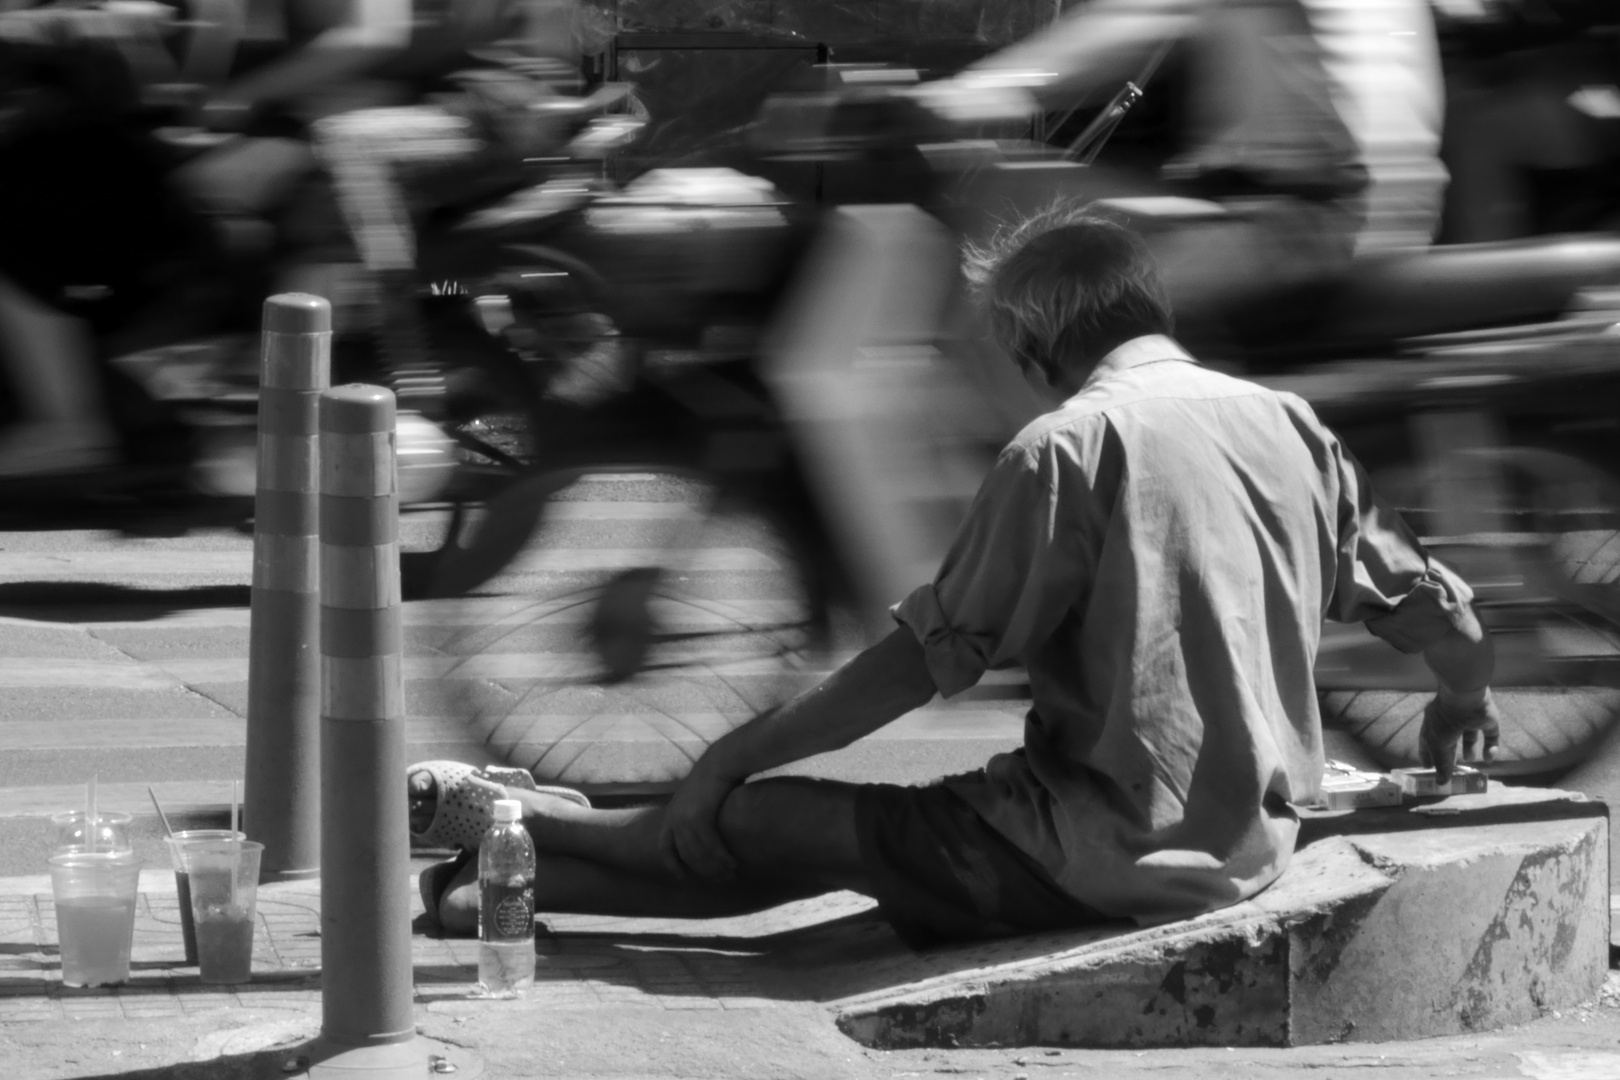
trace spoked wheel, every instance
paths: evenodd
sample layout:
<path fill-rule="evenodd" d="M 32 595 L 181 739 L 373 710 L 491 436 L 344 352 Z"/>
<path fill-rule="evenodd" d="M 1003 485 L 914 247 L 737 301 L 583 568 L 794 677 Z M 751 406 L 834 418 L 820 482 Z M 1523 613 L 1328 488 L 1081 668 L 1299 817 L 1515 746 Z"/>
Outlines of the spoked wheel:
<path fill-rule="evenodd" d="M 464 600 L 469 628 L 446 644 L 455 699 L 471 730 L 493 757 L 532 771 L 537 778 L 603 792 L 660 790 L 675 784 L 711 741 L 815 680 L 826 645 L 826 605 L 810 575 L 800 543 L 769 510 L 722 501 L 706 477 L 682 473 L 550 474 L 540 526 L 533 540 L 485 595 Z M 543 494 L 537 477 L 529 493 Z"/>
<path fill-rule="evenodd" d="M 535 475 L 547 451 L 545 433 L 591 393 L 607 393 L 629 360 L 610 319 L 587 311 L 559 313 L 537 333 L 534 327 L 514 323 L 508 298 L 496 293 L 439 297 L 428 308 L 427 326 L 434 355 L 446 373 L 444 433 L 452 443 L 456 464 L 439 508 L 438 525 L 419 528 L 401 558 L 409 596 L 453 598 L 483 585 L 517 555 L 538 523 L 538 516 L 521 512 L 539 503 L 514 490 Z M 411 443 L 402 427 L 400 453 L 402 492 L 412 470 Z"/>
<path fill-rule="evenodd" d="M 1494 774 L 1548 782 L 1583 761 L 1620 717 L 1620 481 L 1590 464 L 1549 451 L 1525 447 L 1465 451 L 1467 459 L 1375 477 L 1375 487 L 1403 511 L 1433 552 L 1460 569 L 1476 591 L 1475 605 L 1497 648 L 1496 693 L 1505 721 Z M 1424 707 L 1432 695 L 1433 678 L 1419 657 L 1402 657 L 1358 627 L 1333 627 L 1325 634 L 1317 671 L 1325 724 L 1350 732 L 1386 767 L 1418 764 L 1417 737 Z M 1493 470 L 1500 505 L 1491 510 L 1494 527 L 1449 536 L 1429 494 L 1455 476 L 1458 465 Z"/>

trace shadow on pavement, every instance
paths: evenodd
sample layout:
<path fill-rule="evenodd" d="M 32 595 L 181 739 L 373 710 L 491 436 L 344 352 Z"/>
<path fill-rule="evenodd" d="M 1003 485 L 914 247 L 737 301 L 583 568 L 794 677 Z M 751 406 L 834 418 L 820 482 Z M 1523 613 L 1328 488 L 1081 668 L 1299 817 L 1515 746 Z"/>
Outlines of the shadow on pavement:
<path fill-rule="evenodd" d="M 46 621 L 77 622 L 104 616 L 114 616 L 124 621 L 160 618 L 180 611 L 210 608 L 244 608 L 250 605 L 251 590 L 248 585 L 221 585 L 165 589 L 103 583 L 39 581 L 0 583 L 0 614 Z"/>
<path fill-rule="evenodd" d="M 230 1080 L 278 1077 L 285 1075 L 284 1067 L 295 1047 L 290 1047 L 223 1056 L 201 1061 L 166 1064 L 137 1070 L 102 1073 L 77 1078 L 77 1080 Z"/>

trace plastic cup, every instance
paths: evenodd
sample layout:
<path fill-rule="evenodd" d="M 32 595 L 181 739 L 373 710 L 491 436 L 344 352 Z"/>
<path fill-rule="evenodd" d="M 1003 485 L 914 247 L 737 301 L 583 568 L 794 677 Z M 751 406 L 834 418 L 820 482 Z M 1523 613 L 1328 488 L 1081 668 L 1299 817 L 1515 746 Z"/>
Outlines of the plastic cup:
<path fill-rule="evenodd" d="M 132 815 L 123 812 L 97 811 L 95 832 L 96 850 L 108 852 L 132 850 L 129 833 Z M 55 853 L 89 850 L 85 821 L 86 814 L 83 809 L 58 812 L 51 819 L 56 828 Z"/>
<path fill-rule="evenodd" d="M 243 840 L 245 834 L 225 829 L 212 830 L 184 830 L 175 832 L 166 838 L 175 878 L 183 940 L 185 964 L 197 965 L 198 957 L 189 874 L 186 853 L 187 845 L 197 842 Z"/>
<path fill-rule="evenodd" d="M 224 839 L 195 841 L 184 846 L 191 899 L 200 981 L 211 984 L 235 984 L 250 981 L 254 933 L 255 901 L 263 843 Z"/>
<path fill-rule="evenodd" d="M 128 981 L 141 858 L 132 851 L 102 852 L 69 851 L 53 855 L 49 858 L 61 956 L 63 985 L 89 988 Z"/>

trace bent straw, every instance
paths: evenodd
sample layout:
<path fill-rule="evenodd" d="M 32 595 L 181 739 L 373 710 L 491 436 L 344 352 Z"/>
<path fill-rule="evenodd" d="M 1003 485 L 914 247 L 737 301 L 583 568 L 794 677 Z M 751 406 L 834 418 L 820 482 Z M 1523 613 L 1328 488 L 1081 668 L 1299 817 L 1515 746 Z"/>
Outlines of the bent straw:
<path fill-rule="evenodd" d="M 173 837 L 173 831 L 169 821 L 151 786 L 148 786 L 147 790 L 152 803 L 159 817 L 166 835 L 171 838 Z"/>

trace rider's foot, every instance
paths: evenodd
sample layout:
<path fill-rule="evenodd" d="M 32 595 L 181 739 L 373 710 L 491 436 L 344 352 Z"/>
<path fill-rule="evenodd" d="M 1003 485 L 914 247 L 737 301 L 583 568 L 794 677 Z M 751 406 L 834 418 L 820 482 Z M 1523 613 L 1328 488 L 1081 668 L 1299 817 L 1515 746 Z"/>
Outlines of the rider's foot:
<path fill-rule="evenodd" d="M 116 437 L 99 425 L 64 421 L 33 421 L 10 427 L 0 433 L 0 478 L 14 478 L 82 472 L 114 464 L 117 459 Z"/>

